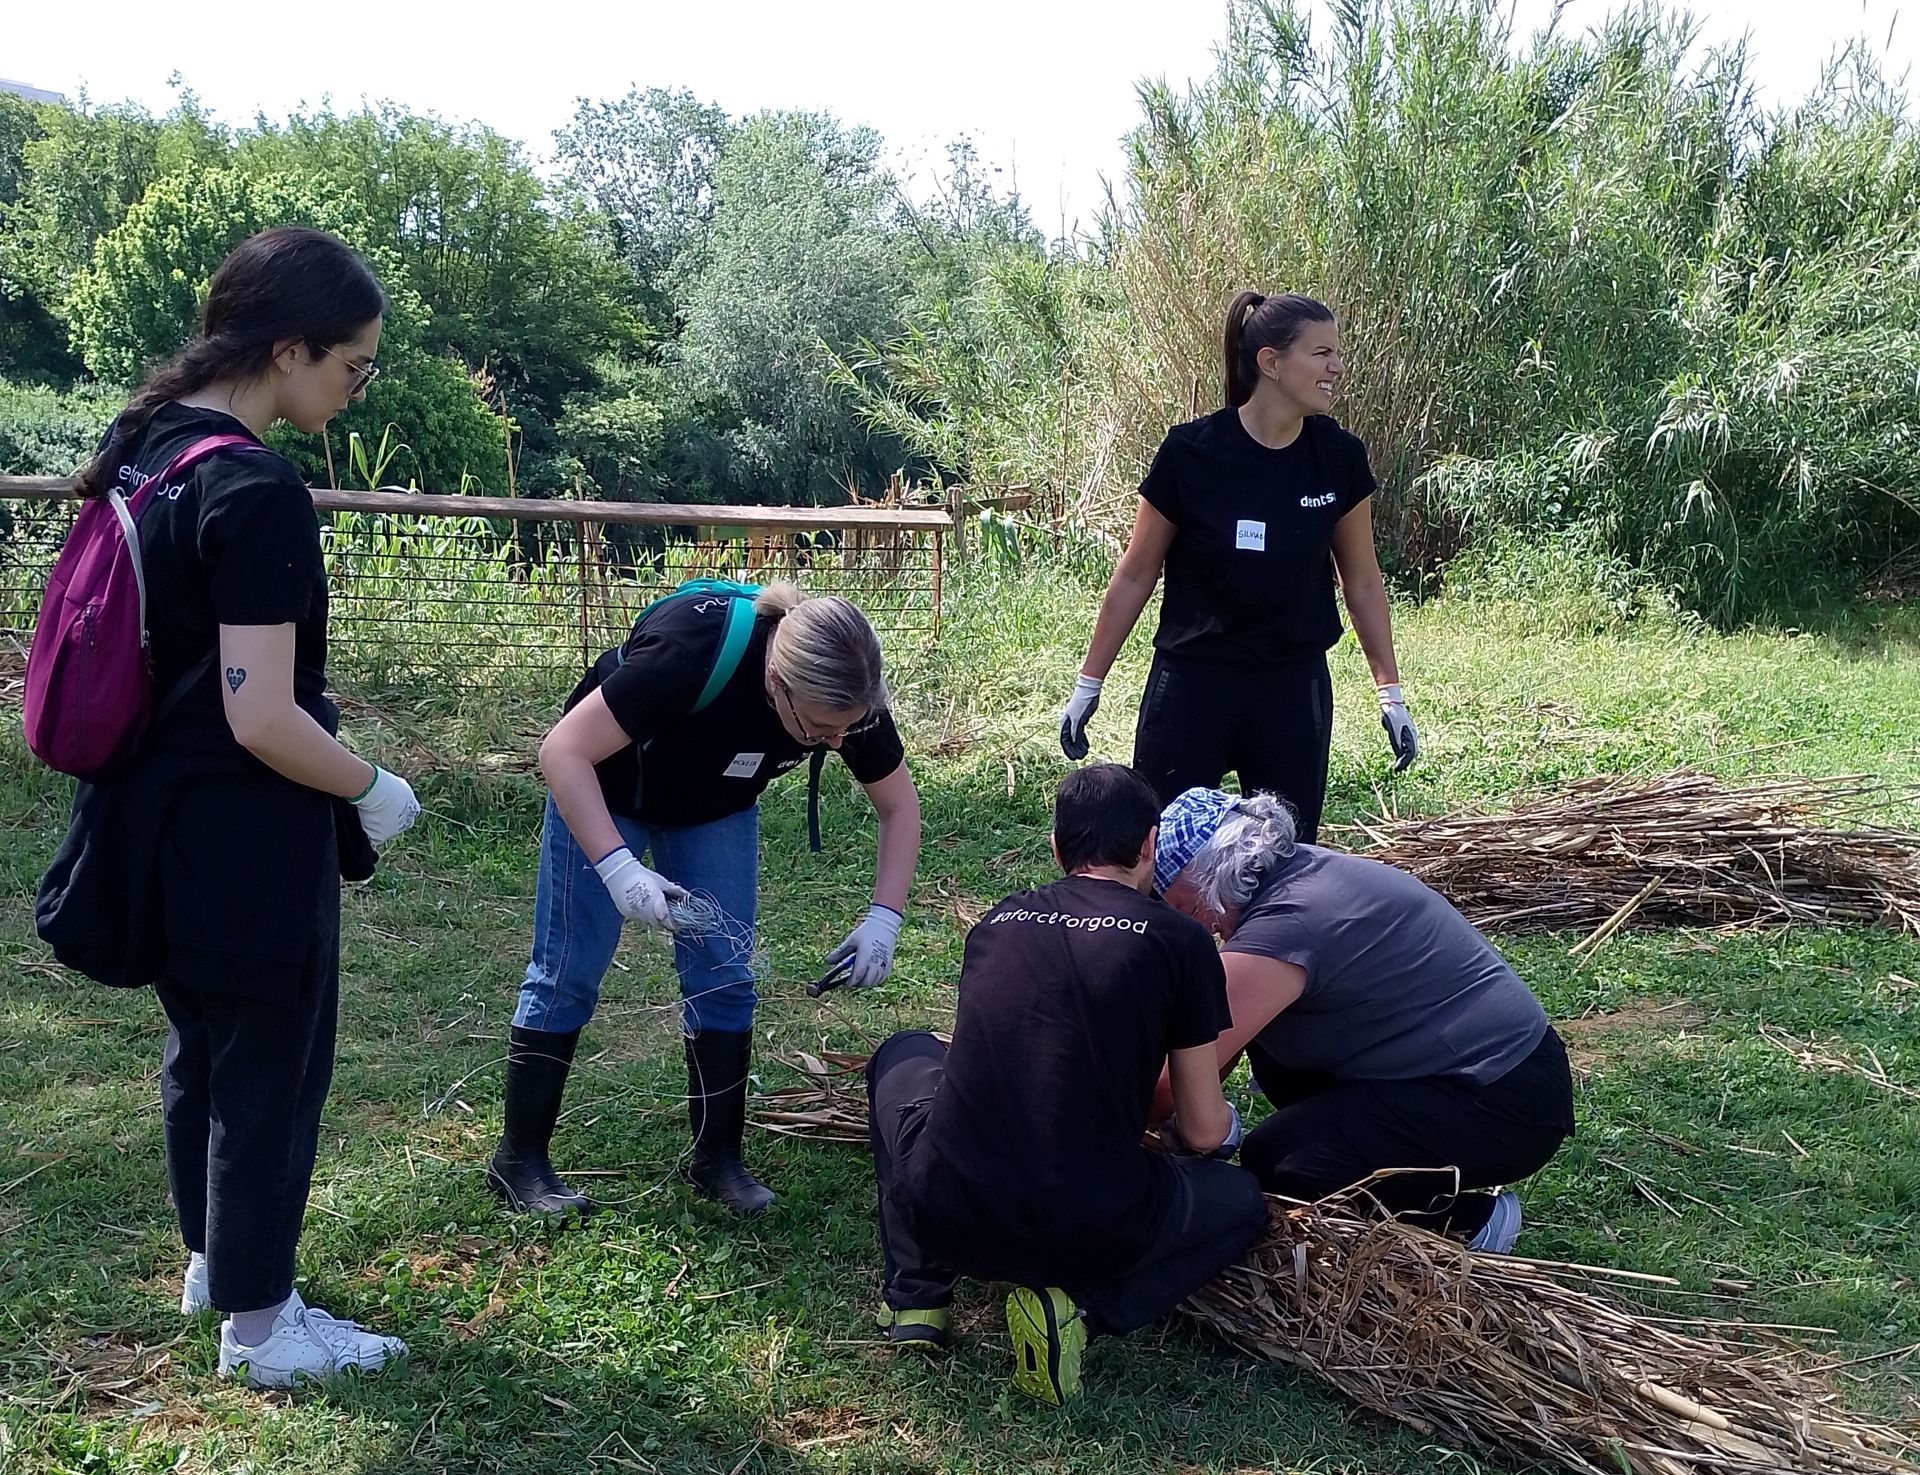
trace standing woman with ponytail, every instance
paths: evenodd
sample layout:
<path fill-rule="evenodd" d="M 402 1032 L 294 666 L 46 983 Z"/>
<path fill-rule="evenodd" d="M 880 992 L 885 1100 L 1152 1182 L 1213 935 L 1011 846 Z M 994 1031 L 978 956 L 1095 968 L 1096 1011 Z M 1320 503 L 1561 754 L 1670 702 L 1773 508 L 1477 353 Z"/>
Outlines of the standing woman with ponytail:
<path fill-rule="evenodd" d="M 1237 772 L 1242 793 L 1278 792 L 1294 810 L 1303 842 L 1316 837 L 1327 783 L 1332 717 L 1331 685 L 1325 655 L 1342 633 L 1334 598 L 1335 573 L 1378 690 L 1383 723 L 1401 771 L 1417 756 L 1417 737 L 1401 694 L 1386 595 L 1374 547 L 1369 498 L 1375 487 L 1364 444 L 1328 415 L 1343 367 L 1339 332 L 1330 309 L 1310 297 L 1241 292 L 1228 309 L 1224 337 L 1224 409 L 1169 430 L 1144 480 L 1134 529 L 1105 594 L 1082 671 L 1061 720 L 1061 748 L 1076 761 L 1088 752 L 1086 730 L 1108 671 L 1165 570 L 1166 585 L 1152 666 L 1138 716 L 1133 764 L 1167 802 L 1190 787 L 1215 788 L 1228 770 Z"/>
<path fill-rule="evenodd" d="M 550 1141 L 581 1031 L 592 1016 L 625 921 L 672 932 L 669 908 L 692 892 L 717 904 L 729 924 L 717 933 L 675 932 L 672 957 L 680 985 L 692 1150 L 685 1172 L 697 1191 L 742 1216 L 759 1215 L 776 1199 L 740 1162 L 756 997 L 752 959 L 758 878 L 758 798 L 773 780 L 821 748 L 837 750 L 866 791 L 879 820 L 872 908 L 829 957 L 853 987 L 876 987 L 888 974 L 920 843 L 920 805 L 887 704 L 880 643 L 863 613 L 843 597 L 805 597 L 794 585 L 690 585 L 648 607 L 621 648 L 605 653 L 581 682 L 539 751 L 550 794 L 543 823 L 532 953 L 509 1038 L 502 1137 L 488 1166 L 488 1184 L 513 1210 L 587 1215 L 595 1206 L 560 1180 L 549 1162 Z"/>
<path fill-rule="evenodd" d="M 317 231 L 279 227 L 244 241 L 214 273 L 199 335 L 144 383 L 78 480 L 83 496 L 139 487 L 209 436 L 236 440 L 156 491 L 137 524 L 156 719 L 133 758 L 77 789 L 69 832 L 38 890 L 36 926 L 61 960 L 110 985 L 153 984 L 171 1025 L 160 1074 L 168 1175 L 188 1258 L 182 1312 L 220 1311 L 219 1370 L 261 1388 L 379 1367 L 406 1348 L 305 1304 L 293 1287 L 295 1257 L 333 1065 L 338 1003 L 339 889 L 343 863 L 369 875 L 369 849 L 400 834 L 419 813 L 409 785 L 339 744 L 337 708 L 324 696 L 328 592 L 314 507 L 301 475 L 258 441 L 278 421 L 316 435 L 371 382 L 387 301 L 365 262 L 338 240 Z"/>

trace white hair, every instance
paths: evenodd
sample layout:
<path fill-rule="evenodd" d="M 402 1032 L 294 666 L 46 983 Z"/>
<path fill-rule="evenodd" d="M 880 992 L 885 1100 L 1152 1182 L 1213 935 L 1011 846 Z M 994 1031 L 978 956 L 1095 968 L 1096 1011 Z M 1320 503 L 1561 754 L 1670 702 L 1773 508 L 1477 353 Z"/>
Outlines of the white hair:
<path fill-rule="evenodd" d="M 1214 919 L 1246 907 L 1276 863 L 1294 852 L 1297 836 L 1297 820 L 1286 802 L 1274 794 L 1260 793 L 1236 800 L 1214 832 L 1175 878 L 1191 886 L 1201 907 Z"/>

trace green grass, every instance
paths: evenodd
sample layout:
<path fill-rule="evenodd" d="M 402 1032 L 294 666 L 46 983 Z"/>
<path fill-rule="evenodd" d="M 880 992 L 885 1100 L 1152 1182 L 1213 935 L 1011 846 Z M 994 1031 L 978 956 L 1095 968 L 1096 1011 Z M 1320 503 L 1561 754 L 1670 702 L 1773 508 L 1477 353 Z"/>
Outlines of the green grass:
<path fill-rule="evenodd" d="M 673 986 L 663 946 L 631 940 L 583 1046 L 557 1154 L 613 1212 L 563 1232 L 503 1216 L 483 1191 L 478 1165 L 498 1128 L 499 1064 L 527 942 L 540 788 L 513 755 L 541 718 L 535 707 L 413 694 L 355 722 L 355 735 L 417 774 L 431 815 L 345 903 L 344 1029 L 300 1269 L 312 1300 L 409 1337 L 411 1372 L 315 1395 L 259 1397 L 215 1380 L 216 1331 L 175 1313 L 181 1259 L 165 1198 L 156 1078 L 163 1028 L 149 993 L 110 993 L 50 968 L 30 929 L 30 891 L 63 821 L 64 792 L 7 737 L 0 770 L 0 1351 L 0 1470 L 39 1471 L 614 1472 L 1430 1470 L 1471 1463 L 1351 1409 L 1302 1376 L 1250 1363 L 1177 1326 L 1095 1349 L 1083 1402 L 1059 1414 L 1009 1398 L 1004 1330 L 983 1290 L 962 1302 L 963 1345 L 947 1362 L 893 1361 L 870 1330 L 878 1267 L 865 1156 L 845 1148 L 756 1139 L 752 1161 L 784 1195 L 770 1219 L 744 1226 L 693 1200 L 672 1174 L 684 1142 Z M 1525 1190 L 1530 1252 L 1672 1274 L 1701 1290 L 1715 1277 L 1751 1283 L 1726 1314 L 1833 1329 L 1817 1345 L 1860 1357 L 1920 1342 L 1920 1110 L 1854 1076 L 1806 1070 L 1759 1035 L 1759 1024 L 1875 1050 L 1895 1079 L 1920 1084 L 1920 943 L 1871 931 L 1630 935 L 1577 966 L 1562 935 L 1501 942 L 1567 1031 L 1579 1065 L 1581 1136 Z M 1411 774 L 1391 780 L 1357 651 L 1341 647 L 1332 818 L 1352 818 L 1384 795 L 1412 812 L 1497 800 L 1518 786 L 1691 762 L 1725 773 L 1861 771 L 1920 781 L 1916 621 L 1895 611 L 1817 633 L 1719 636 L 1660 621 L 1620 626 L 1573 598 L 1549 606 L 1440 604 L 1403 613 L 1399 645 L 1426 756 Z M 807 1001 L 800 985 L 865 904 L 870 827 L 850 786 L 828 783 L 825 856 L 806 853 L 802 784 L 776 788 L 764 806 L 764 1049 L 863 1045 L 890 1028 L 949 1018 L 964 917 L 1048 873 L 1044 821 L 1061 761 L 1052 732 L 1092 615 L 1092 594 L 1045 571 L 999 577 L 977 566 L 953 598 L 939 646 L 896 655 L 898 696 L 926 797 L 927 845 L 894 985 L 879 996 Z M 1093 726 L 1097 755 L 1125 757 L 1146 650 L 1135 641 Z M 1912 1418 L 1911 1365 L 1895 1358 L 1859 1367 L 1861 1403 Z"/>

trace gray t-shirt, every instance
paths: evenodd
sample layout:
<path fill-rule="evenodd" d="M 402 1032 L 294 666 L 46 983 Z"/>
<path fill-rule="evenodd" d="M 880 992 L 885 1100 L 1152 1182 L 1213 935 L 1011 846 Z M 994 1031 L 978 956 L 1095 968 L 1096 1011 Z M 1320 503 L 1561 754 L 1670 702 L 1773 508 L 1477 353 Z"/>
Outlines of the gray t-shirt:
<path fill-rule="evenodd" d="M 1407 873 L 1377 861 L 1300 844 L 1255 895 L 1224 951 L 1261 956 L 1297 965 L 1307 974 L 1304 994 L 1260 1032 L 1258 1043 L 1285 1068 L 1324 1071 L 1341 1080 L 1401 1080 L 1450 1075 L 1484 1084 L 1497 1080 L 1530 1053 L 1549 1028 L 1546 1014 L 1531 992 L 1481 934 L 1444 898 Z"/>

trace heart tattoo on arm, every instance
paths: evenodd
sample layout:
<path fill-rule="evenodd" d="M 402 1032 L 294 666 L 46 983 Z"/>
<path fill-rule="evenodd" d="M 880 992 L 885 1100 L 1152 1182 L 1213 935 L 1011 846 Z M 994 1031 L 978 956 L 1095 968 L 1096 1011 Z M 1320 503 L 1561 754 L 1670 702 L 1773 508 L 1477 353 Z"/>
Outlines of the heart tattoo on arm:
<path fill-rule="evenodd" d="M 225 677 L 231 691 L 236 694 L 247 679 L 247 673 L 244 668 L 228 667 L 225 672 Z"/>

